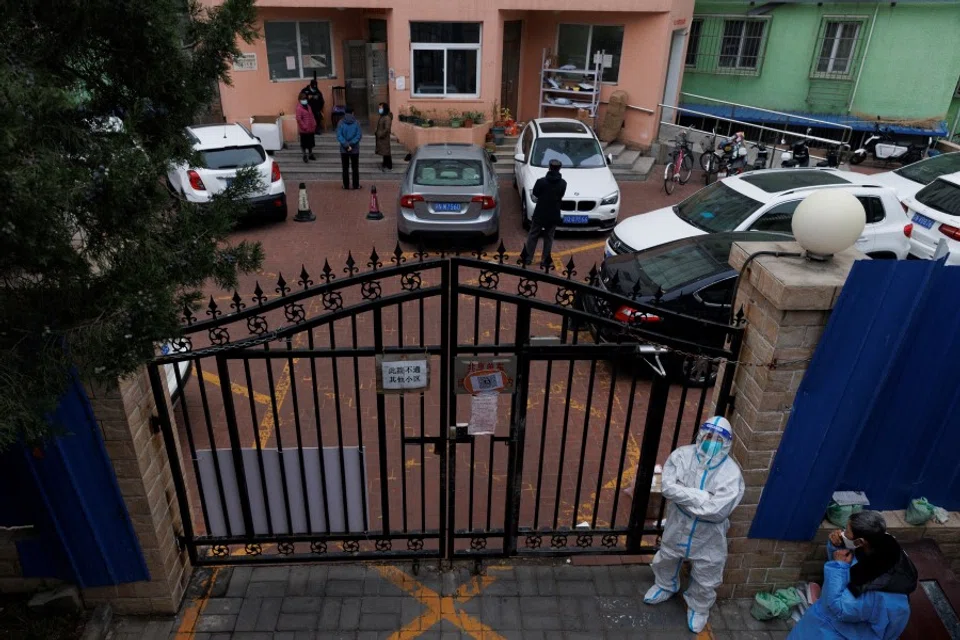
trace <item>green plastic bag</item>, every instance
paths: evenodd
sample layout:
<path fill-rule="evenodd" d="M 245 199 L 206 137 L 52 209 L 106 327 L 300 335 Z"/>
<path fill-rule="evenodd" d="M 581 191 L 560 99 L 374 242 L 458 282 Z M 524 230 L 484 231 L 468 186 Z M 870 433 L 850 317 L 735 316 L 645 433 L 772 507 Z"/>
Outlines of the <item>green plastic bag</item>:
<path fill-rule="evenodd" d="M 782 618 L 789 615 L 789 607 L 779 598 L 775 595 L 770 593 L 761 592 L 756 594 L 754 602 L 751 608 L 751 614 L 756 620 L 763 621 L 771 620 L 775 618 Z"/>
<path fill-rule="evenodd" d="M 785 618 L 789 617 L 789 610 L 798 605 L 806 602 L 806 597 L 796 587 L 789 587 L 791 588 L 780 589 L 774 592 L 774 596 L 786 606 L 786 613 L 779 617 L 786 619 Z"/>
<path fill-rule="evenodd" d="M 862 511 L 862 505 L 854 505 L 842 506 L 833 501 L 831 501 L 826 510 L 826 516 L 827 520 L 836 526 L 842 528 L 846 528 L 850 516 L 854 513 Z"/>
<path fill-rule="evenodd" d="M 905 514 L 905 519 L 908 524 L 919 526 L 924 524 L 934 517 L 934 505 L 930 504 L 925 497 L 911 500 Z"/>

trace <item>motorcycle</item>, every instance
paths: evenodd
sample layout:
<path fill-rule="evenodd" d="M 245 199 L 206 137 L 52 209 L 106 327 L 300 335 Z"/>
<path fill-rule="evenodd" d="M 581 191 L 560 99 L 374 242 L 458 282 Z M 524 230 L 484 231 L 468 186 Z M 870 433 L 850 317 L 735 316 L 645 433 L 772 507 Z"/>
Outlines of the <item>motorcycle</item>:
<path fill-rule="evenodd" d="M 781 167 L 786 168 L 809 167 L 810 158 L 809 147 L 809 137 L 811 130 L 809 127 L 806 132 L 807 137 L 800 139 L 792 144 L 789 150 L 785 151 L 781 154 Z M 781 144 L 786 145 L 786 139 L 781 139 Z"/>
<path fill-rule="evenodd" d="M 747 162 L 746 158 L 748 153 L 744 140 L 744 133 L 738 132 L 732 137 L 721 145 L 720 149 L 722 153 L 719 164 L 717 178 L 722 179 L 730 175 L 736 175 L 742 173 L 746 170 Z"/>
<path fill-rule="evenodd" d="M 768 168 L 769 150 L 762 141 L 759 141 L 751 146 L 757 150 L 756 156 L 750 170 L 760 170 Z"/>
<path fill-rule="evenodd" d="M 874 133 L 865 140 L 862 147 L 854 151 L 850 159 L 850 163 L 856 165 L 864 161 L 871 154 L 875 160 L 887 162 L 896 161 L 904 165 L 919 161 L 932 143 L 932 138 L 927 138 L 926 144 L 911 142 L 907 143 L 897 140 L 890 128 L 882 128 L 876 122 Z"/>

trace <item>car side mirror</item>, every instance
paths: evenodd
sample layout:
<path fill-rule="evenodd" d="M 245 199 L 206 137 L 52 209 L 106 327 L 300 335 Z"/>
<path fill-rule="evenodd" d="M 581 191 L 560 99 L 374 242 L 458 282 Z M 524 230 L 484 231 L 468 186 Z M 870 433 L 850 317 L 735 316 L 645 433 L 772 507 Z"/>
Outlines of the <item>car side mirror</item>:
<path fill-rule="evenodd" d="M 612 154 L 606 154 L 605 158 L 608 165 L 612 165 L 613 161 L 613 157 Z"/>
<path fill-rule="evenodd" d="M 497 157 L 493 154 L 488 154 L 489 156 L 490 162 L 495 163 L 499 162 L 498 161 Z"/>
<path fill-rule="evenodd" d="M 525 163 L 525 155 L 522 153 L 516 153 L 514 156 L 514 160 L 517 162 L 521 163 Z"/>
<path fill-rule="evenodd" d="M 412 154 L 408 153 L 404 156 L 404 161 L 409 163 L 412 158 Z"/>

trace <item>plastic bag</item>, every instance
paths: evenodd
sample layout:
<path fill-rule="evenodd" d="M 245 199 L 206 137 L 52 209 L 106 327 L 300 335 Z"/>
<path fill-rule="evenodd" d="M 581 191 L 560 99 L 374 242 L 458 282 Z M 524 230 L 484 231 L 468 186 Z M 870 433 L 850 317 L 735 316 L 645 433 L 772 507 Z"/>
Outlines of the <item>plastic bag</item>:
<path fill-rule="evenodd" d="M 949 513 L 944 509 L 940 507 L 934 507 L 933 512 L 933 519 L 939 524 L 945 524 L 949 519 Z"/>
<path fill-rule="evenodd" d="M 779 600 L 787 607 L 788 611 L 794 607 L 806 603 L 805 594 L 801 593 L 797 588 L 793 587 L 782 589 L 780 589 L 774 592 L 774 596 Z M 782 618 L 790 617 L 786 613 L 782 616 Z"/>
<path fill-rule="evenodd" d="M 905 519 L 908 524 L 919 526 L 924 524 L 934 517 L 934 506 L 929 503 L 925 497 L 920 498 L 911 500 L 911 501 L 905 513 Z"/>
<path fill-rule="evenodd" d="M 775 618 L 783 618 L 789 615 L 789 608 L 786 604 L 773 594 L 762 592 L 755 595 L 755 601 L 751 608 L 751 614 L 756 620 L 763 621 L 771 620 Z"/>
<path fill-rule="evenodd" d="M 842 528 L 846 528 L 850 516 L 854 513 L 862 511 L 862 505 L 850 505 L 842 506 L 833 501 L 831 501 L 827 508 L 826 513 L 827 520 L 836 526 Z"/>

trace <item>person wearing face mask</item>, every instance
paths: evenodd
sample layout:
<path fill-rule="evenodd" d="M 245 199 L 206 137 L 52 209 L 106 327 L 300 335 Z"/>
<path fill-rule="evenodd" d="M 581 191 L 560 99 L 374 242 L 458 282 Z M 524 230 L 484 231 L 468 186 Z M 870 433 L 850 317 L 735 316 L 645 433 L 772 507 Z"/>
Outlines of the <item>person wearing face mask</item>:
<path fill-rule="evenodd" d="M 827 544 L 827 561 L 824 566 L 824 581 L 820 597 L 807 611 L 788 636 L 788 640 L 802 640 L 827 638 L 892 640 L 899 637 L 906 627 L 910 616 L 909 595 L 917 588 L 918 576 L 916 568 L 894 537 L 887 533 L 884 517 L 877 511 L 861 511 L 850 516 L 846 529 L 831 532 Z"/>
<path fill-rule="evenodd" d="M 733 439 L 732 425 L 723 416 L 714 416 L 701 425 L 695 444 L 680 447 L 671 453 L 664 465 L 662 475 L 662 497 L 668 501 L 661 546 L 651 563 L 656 582 L 644 595 L 644 603 L 653 605 L 665 602 L 680 590 L 679 574 L 683 561 L 690 561 L 690 583 L 684 594 L 687 610 L 687 621 L 690 632 L 699 633 L 706 626 L 710 610 L 716 599 L 716 588 L 720 585 L 727 556 L 727 540 L 728 518 L 743 498 L 745 487 L 740 467 L 729 455 Z"/>
<path fill-rule="evenodd" d="M 310 109 L 314 116 L 316 123 L 316 134 L 322 133 L 323 114 L 323 110 L 325 102 L 322 92 L 318 89 L 318 83 L 316 75 L 316 71 L 314 71 L 314 77 L 310 82 L 303 90 L 306 95 Z"/>
<path fill-rule="evenodd" d="M 393 116 L 387 103 L 379 103 L 378 108 L 379 117 L 375 132 L 375 154 L 382 156 L 381 171 L 392 171 L 391 138 L 392 121 Z"/>
<path fill-rule="evenodd" d="M 314 116 L 308 105 L 308 99 L 305 93 L 301 92 L 298 98 L 298 104 L 296 108 L 296 118 L 303 157 L 305 164 L 308 160 L 316 160 L 313 151 L 315 144 L 315 133 L 317 124 Z"/>

